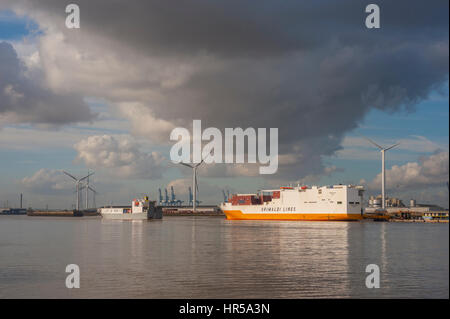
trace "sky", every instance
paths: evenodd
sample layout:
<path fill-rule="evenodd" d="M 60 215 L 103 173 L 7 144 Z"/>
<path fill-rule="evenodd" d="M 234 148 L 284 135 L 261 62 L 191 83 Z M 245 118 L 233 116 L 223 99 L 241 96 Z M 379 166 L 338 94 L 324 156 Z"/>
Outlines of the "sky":
<path fill-rule="evenodd" d="M 448 67 L 448 1 L 423 2 L 419 1 L 380 1 L 381 29 L 365 28 L 365 4 L 360 1 L 283 2 L 263 1 L 205 1 L 180 2 L 176 7 L 160 1 L 130 1 L 126 6 L 116 1 L 78 1 L 81 19 L 79 29 L 68 29 L 64 23 L 66 16 L 64 4 L 59 1 L 5 0 L 0 6 L 0 205 L 17 206 L 20 192 L 24 194 L 24 206 L 38 208 L 71 208 L 75 202 L 74 185 L 61 169 L 79 177 L 95 171 L 90 181 L 97 192 L 96 205 L 127 204 L 131 199 L 146 194 L 156 199 L 158 189 L 173 186 L 178 198 L 186 200 L 192 176 L 191 169 L 170 162 L 170 133 L 175 126 L 191 129 L 193 119 L 200 119 L 204 128 L 275 127 L 279 129 L 279 169 L 274 175 L 258 175 L 258 164 L 203 164 L 199 170 L 199 198 L 203 203 L 216 204 L 223 200 L 222 190 L 248 193 L 264 188 L 291 184 L 324 185 L 343 183 L 365 185 L 366 197 L 380 193 L 381 154 L 364 137 L 369 138 L 384 146 L 401 143 L 386 154 L 388 196 L 400 197 L 406 204 L 412 197 L 420 203 L 432 203 L 448 208 L 449 96 Z"/>

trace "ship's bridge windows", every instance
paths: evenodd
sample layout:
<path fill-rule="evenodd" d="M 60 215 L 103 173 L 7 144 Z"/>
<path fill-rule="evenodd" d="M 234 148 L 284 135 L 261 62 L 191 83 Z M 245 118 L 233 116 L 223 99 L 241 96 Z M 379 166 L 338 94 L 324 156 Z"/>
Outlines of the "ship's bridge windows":
<path fill-rule="evenodd" d="M 342 201 L 337 201 L 337 204 L 342 204 Z"/>
<path fill-rule="evenodd" d="M 349 204 L 354 205 L 352 204 L 356 204 L 353 202 L 349 202 Z"/>

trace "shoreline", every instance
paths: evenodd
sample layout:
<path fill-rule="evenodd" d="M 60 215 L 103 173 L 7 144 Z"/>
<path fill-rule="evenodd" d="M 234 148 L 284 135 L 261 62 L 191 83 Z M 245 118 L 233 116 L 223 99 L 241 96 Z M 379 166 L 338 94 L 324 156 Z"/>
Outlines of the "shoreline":
<path fill-rule="evenodd" d="M 0 216 L 16 216 L 39 217 L 70 217 L 74 218 L 87 217 L 103 217 L 99 214 L 93 213 L 82 214 L 84 213 L 75 213 L 71 211 L 55 211 L 51 212 L 43 211 L 38 211 L 25 214 L 4 214 Z M 215 218 L 220 217 L 226 219 L 226 215 L 220 212 L 203 211 L 199 211 L 195 213 L 191 211 L 179 211 L 177 212 L 167 212 L 163 213 L 163 216 L 172 217 L 213 217 Z M 450 220 L 443 220 L 445 219 L 438 220 L 404 219 L 397 219 L 375 220 L 371 218 L 366 218 L 360 221 L 367 222 L 382 222 L 405 223 L 409 223 L 436 224 L 448 224 Z M 270 222 L 270 220 L 265 220 L 265 222 Z M 254 220 L 247 220 L 250 221 L 256 221 Z"/>

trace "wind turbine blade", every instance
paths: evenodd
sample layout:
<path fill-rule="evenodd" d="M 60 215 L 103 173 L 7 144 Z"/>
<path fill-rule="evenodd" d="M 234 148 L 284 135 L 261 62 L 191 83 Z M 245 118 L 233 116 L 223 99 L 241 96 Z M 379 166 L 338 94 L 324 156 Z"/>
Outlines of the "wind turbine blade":
<path fill-rule="evenodd" d="M 401 143 L 397 143 L 385 149 L 385 151 L 389 150 L 399 145 Z"/>
<path fill-rule="evenodd" d="M 79 180 L 79 181 L 83 181 L 85 179 L 93 175 L 94 173 L 95 172 L 91 173 L 84 177 Z"/>
<path fill-rule="evenodd" d="M 366 137 L 362 137 L 364 138 L 377 147 L 382 150 L 384 148 L 382 147 L 370 139 Z"/>
<path fill-rule="evenodd" d="M 65 171 L 63 171 L 63 173 L 70 177 L 76 181 L 77 181 L 77 178 L 76 178 L 72 175 Z"/>
<path fill-rule="evenodd" d="M 92 186 L 88 186 L 88 189 L 92 191 L 93 193 L 98 194 L 98 192 L 92 188 L 90 187 Z"/>
<path fill-rule="evenodd" d="M 203 158 L 200 163 L 197 164 L 193 167 L 198 167 L 200 165 L 204 162 Z"/>

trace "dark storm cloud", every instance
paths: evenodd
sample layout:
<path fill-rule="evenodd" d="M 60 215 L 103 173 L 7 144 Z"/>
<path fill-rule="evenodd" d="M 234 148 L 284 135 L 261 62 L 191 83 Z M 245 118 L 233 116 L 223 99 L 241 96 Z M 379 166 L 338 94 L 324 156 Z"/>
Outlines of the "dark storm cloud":
<path fill-rule="evenodd" d="M 134 47 L 138 47 L 151 54 L 193 54 L 204 51 L 216 55 L 274 55 L 322 46 L 333 38 L 339 38 L 342 43 L 348 45 L 365 43 L 377 46 L 393 41 L 398 41 L 397 37 L 412 37 L 416 40 L 420 37 L 440 38 L 444 32 L 448 35 L 448 1 L 438 0 L 429 3 L 422 1 L 376 1 L 381 8 L 382 20 L 382 29 L 371 32 L 364 27 L 366 2 L 358 0 L 336 1 L 308 1 L 288 0 L 284 1 L 262 0 L 258 1 L 240 0 L 213 1 L 209 0 L 183 0 L 175 2 L 160 0 L 141 1 L 135 0 L 125 2 L 118 0 L 104 0 L 96 1 L 80 0 L 75 2 L 80 6 L 83 26 Z M 63 21 L 65 17 L 64 8 L 68 4 L 57 0 L 44 0 L 42 1 L 26 1 L 29 8 L 43 10 Z"/>
<path fill-rule="evenodd" d="M 376 1 L 381 9 L 381 29 L 366 29 L 364 22 L 366 17 L 365 6 L 371 2 L 355 1 L 248 1 L 240 0 L 214 1 L 208 0 L 186 1 L 106 1 L 77 1 L 81 11 L 81 27 L 84 36 L 95 35 L 109 40 L 116 45 L 108 48 L 124 60 L 128 59 L 127 51 L 131 50 L 147 58 L 171 65 L 192 63 L 192 69 L 186 79 L 173 86 L 165 86 L 156 81 L 136 78 L 129 84 L 127 97 L 113 96 L 113 102 L 129 101 L 134 89 L 146 87 L 153 93 L 146 96 L 136 94 L 136 100 L 150 109 L 155 118 L 186 126 L 194 119 L 202 119 L 203 126 L 228 127 L 279 127 L 280 152 L 297 159 L 280 168 L 280 175 L 290 176 L 291 172 L 302 175 L 320 172 L 323 168 L 320 156 L 332 154 L 339 149 L 343 134 L 357 127 L 372 107 L 392 113 L 403 108 L 413 111 L 415 105 L 448 80 L 448 1 Z M 17 2 L 23 4 L 26 12 L 41 12 L 66 36 L 68 42 L 79 42 L 80 33 L 64 28 L 64 3 L 52 0 Z"/>
<path fill-rule="evenodd" d="M 26 76 L 26 68 L 19 59 L 12 45 L 6 42 L 0 42 L 0 115 L 11 116 L 6 119 L 15 122 L 26 122 L 48 124 L 62 124 L 83 121 L 88 121 L 93 118 L 89 108 L 83 101 L 82 97 L 74 95 L 62 95 L 53 93 L 49 90 L 42 87 L 37 83 L 37 79 L 32 79 Z"/>
<path fill-rule="evenodd" d="M 311 119 L 333 117 L 333 121 L 328 123 L 328 133 L 339 134 L 344 129 L 353 128 L 370 107 L 394 110 L 401 106 L 411 105 L 427 96 L 430 90 L 445 81 L 448 75 L 448 1 L 436 1 L 429 3 L 418 1 L 378 1 L 381 11 L 381 30 L 365 29 L 365 3 L 361 1 L 318 1 L 312 2 L 290 1 L 214 1 L 206 0 L 169 2 L 165 1 L 130 1 L 125 5 L 120 1 L 78 1 L 82 17 L 82 26 L 116 41 L 124 47 L 136 48 L 146 55 L 187 56 L 205 54 L 216 58 L 222 67 L 211 66 L 198 70 L 184 86 L 173 89 L 161 89 L 166 99 L 153 106 L 157 116 L 172 120 L 175 109 L 180 118 L 203 118 L 208 121 L 219 114 L 229 124 L 267 124 L 274 121 L 274 115 L 290 127 L 302 119 L 297 132 L 301 135 L 313 131 Z M 64 2 L 49 0 L 29 4 L 64 18 Z M 72 31 L 63 29 L 69 39 Z M 296 136 L 289 131 L 286 136 Z"/>

